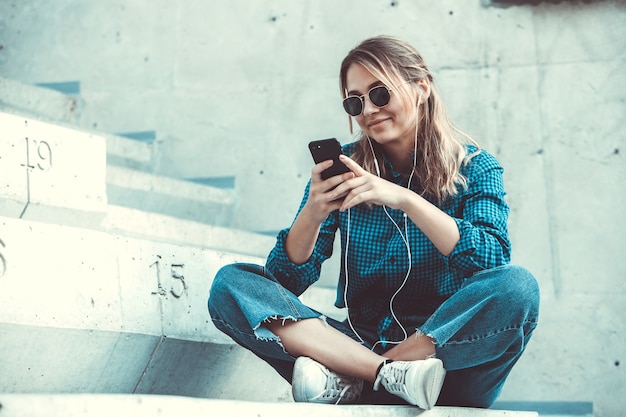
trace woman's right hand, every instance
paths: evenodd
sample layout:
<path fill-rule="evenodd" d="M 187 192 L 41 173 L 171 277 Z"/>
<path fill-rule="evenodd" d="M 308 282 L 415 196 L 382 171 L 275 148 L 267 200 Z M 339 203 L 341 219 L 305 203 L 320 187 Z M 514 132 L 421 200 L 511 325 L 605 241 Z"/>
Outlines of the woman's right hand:
<path fill-rule="evenodd" d="M 351 172 L 346 173 L 328 178 L 324 180 L 321 175 L 324 170 L 332 166 L 333 160 L 327 160 L 315 165 L 311 171 L 311 182 L 308 199 L 305 205 L 306 210 L 315 220 L 321 224 L 328 216 L 333 211 L 341 207 L 343 198 L 347 195 L 350 190 L 338 195 L 331 191 L 344 181 L 354 178 L 355 174 Z"/>
<path fill-rule="evenodd" d="M 311 171 L 311 182 L 307 201 L 292 225 L 285 241 L 285 250 L 290 260 L 298 265 L 305 263 L 311 256 L 318 236 L 321 223 L 326 219 L 331 212 L 341 207 L 343 199 L 350 190 L 348 190 L 342 194 L 332 193 L 333 189 L 344 181 L 353 178 L 354 174 L 350 172 L 323 180 L 321 176 L 322 171 L 333 165 L 331 159 L 315 165 Z"/>

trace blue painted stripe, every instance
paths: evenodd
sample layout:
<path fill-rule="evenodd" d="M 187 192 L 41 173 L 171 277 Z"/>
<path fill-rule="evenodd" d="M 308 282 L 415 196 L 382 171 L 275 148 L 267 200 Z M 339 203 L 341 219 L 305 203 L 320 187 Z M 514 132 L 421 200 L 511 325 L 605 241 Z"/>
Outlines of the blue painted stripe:
<path fill-rule="evenodd" d="M 273 237 L 277 236 L 280 231 L 281 230 L 270 231 L 272 230 L 268 230 L 264 231 L 253 231 L 256 233 L 262 235 Z"/>
<path fill-rule="evenodd" d="M 217 177 L 195 178 L 186 178 L 186 180 L 191 182 L 223 189 L 235 189 L 235 176 L 225 176 L 223 177 Z"/>
<path fill-rule="evenodd" d="M 490 409 L 517 411 L 534 411 L 542 415 L 563 415 L 576 416 L 593 415 L 593 402 L 570 402 L 548 401 L 497 401 Z"/>
<path fill-rule="evenodd" d="M 117 135 L 141 142 L 146 143 L 152 144 L 156 139 L 156 131 L 140 131 L 138 132 L 123 132 L 117 133 Z"/>
<path fill-rule="evenodd" d="M 35 85 L 57 91 L 67 95 L 77 96 L 80 95 L 80 81 L 68 81 L 66 82 L 40 83 L 35 84 Z"/>

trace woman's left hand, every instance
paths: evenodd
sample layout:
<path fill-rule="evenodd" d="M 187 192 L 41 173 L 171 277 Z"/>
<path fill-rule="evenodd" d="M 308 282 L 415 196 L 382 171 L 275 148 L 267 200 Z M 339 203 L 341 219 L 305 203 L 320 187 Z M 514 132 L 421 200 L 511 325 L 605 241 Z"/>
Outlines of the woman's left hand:
<path fill-rule="evenodd" d="M 379 177 L 367 171 L 347 156 L 343 155 L 339 158 L 355 175 L 354 179 L 347 180 L 342 183 L 334 190 L 338 195 L 349 191 L 340 207 L 340 211 L 344 211 L 361 203 L 371 203 L 379 205 L 384 205 L 391 208 L 400 209 L 406 198 L 406 189 Z"/>
<path fill-rule="evenodd" d="M 361 203 L 369 203 L 386 206 L 395 209 L 402 210 L 415 225 L 430 239 L 438 250 L 446 257 L 450 254 L 460 239 L 460 233 L 456 221 L 450 216 L 414 192 L 379 177 L 366 171 L 355 162 L 346 156 L 341 155 L 340 160 L 355 174 L 354 178 L 345 180 L 332 192 L 345 197 L 339 210 L 344 211 Z"/>

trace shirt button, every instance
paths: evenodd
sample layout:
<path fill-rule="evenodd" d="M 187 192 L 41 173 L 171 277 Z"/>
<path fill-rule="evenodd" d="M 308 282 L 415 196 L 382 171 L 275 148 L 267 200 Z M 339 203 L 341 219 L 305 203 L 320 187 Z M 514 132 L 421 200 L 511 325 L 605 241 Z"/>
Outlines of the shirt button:
<path fill-rule="evenodd" d="M 396 262 L 396 257 L 392 256 L 389 258 L 390 263 L 392 263 L 392 264 Z"/>

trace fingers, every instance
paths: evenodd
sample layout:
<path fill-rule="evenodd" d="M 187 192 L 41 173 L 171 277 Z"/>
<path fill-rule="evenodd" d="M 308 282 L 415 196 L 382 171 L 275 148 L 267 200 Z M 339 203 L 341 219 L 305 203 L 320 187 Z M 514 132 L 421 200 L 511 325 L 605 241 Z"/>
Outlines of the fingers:
<path fill-rule="evenodd" d="M 337 187 L 345 181 L 354 177 L 354 173 L 350 172 L 334 176 L 324 180 L 321 173 L 333 165 L 333 160 L 327 160 L 315 165 L 311 171 L 311 186 L 309 195 L 309 199 L 307 203 L 314 213 L 324 218 L 331 212 L 338 209 L 341 205 L 343 199 L 349 191 L 344 189 L 338 190 Z"/>
<path fill-rule="evenodd" d="M 323 182 L 327 198 L 330 201 L 335 201 L 343 198 L 350 192 L 351 188 L 343 185 L 348 181 L 355 177 L 352 172 L 348 172 L 343 174 L 332 177 L 328 179 Z"/>
<path fill-rule="evenodd" d="M 345 155 L 340 155 L 339 157 L 340 161 L 344 163 L 356 176 L 361 176 L 367 173 L 362 167 L 353 160 Z"/>
<path fill-rule="evenodd" d="M 313 167 L 311 171 L 311 176 L 312 180 L 318 181 L 322 181 L 321 174 L 322 172 L 333 165 L 333 161 L 331 160 L 327 160 L 322 162 L 321 162 Z"/>
<path fill-rule="evenodd" d="M 380 178 L 370 173 L 366 173 L 361 176 L 346 182 L 339 186 L 338 189 L 349 189 L 349 190 L 339 210 L 343 211 L 362 203 L 370 203 L 378 205 L 385 205 L 394 208 L 397 204 L 399 188 L 402 188 L 386 180 Z"/>
<path fill-rule="evenodd" d="M 322 175 L 325 170 L 329 168 L 334 164 L 333 160 L 327 160 L 315 165 L 312 169 L 311 174 L 311 178 L 313 183 L 315 183 L 316 189 L 318 186 L 323 193 L 334 188 L 338 185 L 345 181 L 349 179 L 354 178 L 354 173 L 350 172 L 344 173 L 340 175 L 336 175 L 332 177 L 324 179 Z M 319 186 L 323 183 L 323 187 Z"/>
<path fill-rule="evenodd" d="M 366 202 L 371 200 L 370 196 L 372 193 L 365 183 L 364 185 L 351 189 L 349 193 L 346 194 L 339 209 L 342 212 L 355 206 L 361 203 Z"/>
<path fill-rule="evenodd" d="M 359 164 L 345 155 L 341 155 L 339 160 L 343 163 L 350 169 L 350 172 L 339 175 L 323 180 L 321 176 L 322 172 L 333 165 L 332 160 L 322 162 L 314 166 L 312 170 L 312 188 L 311 193 L 315 195 L 315 199 L 327 208 L 331 205 L 333 209 L 339 209 L 343 211 L 364 202 L 371 202 L 375 204 L 379 204 L 380 196 L 376 184 L 378 178 L 362 168 Z"/>
<path fill-rule="evenodd" d="M 353 178 L 355 176 L 361 176 L 367 173 L 363 168 L 354 161 L 348 157 L 344 155 L 340 155 L 340 160 L 349 168 L 353 175 L 350 175 L 350 173 L 342 174 L 341 178 L 342 178 L 341 182 L 347 179 Z M 323 181 L 321 176 L 322 172 L 329 168 L 333 165 L 334 161 L 332 160 L 327 160 L 317 164 L 312 168 L 311 175 L 312 180 L 317 181 Z M 338 184 L 333 184 L 334 186 Z"/>

